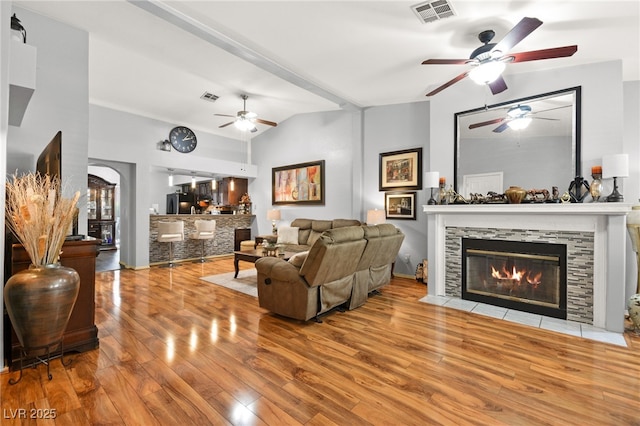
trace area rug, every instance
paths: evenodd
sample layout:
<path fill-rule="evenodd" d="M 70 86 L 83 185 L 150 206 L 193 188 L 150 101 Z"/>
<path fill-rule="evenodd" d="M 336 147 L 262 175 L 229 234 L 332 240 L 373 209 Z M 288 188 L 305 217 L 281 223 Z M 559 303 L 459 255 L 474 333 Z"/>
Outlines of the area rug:
<path fill-rule="evenodd" d="M 234 278 L 234 272 L 202 277 L 200 279 L 209 283 L 225 287 L 257 298 L 258 297 L 257 288 L 257 271 L 254 269 L 247 269 L 243 270 L 240 270 L 237 278 Z"/>

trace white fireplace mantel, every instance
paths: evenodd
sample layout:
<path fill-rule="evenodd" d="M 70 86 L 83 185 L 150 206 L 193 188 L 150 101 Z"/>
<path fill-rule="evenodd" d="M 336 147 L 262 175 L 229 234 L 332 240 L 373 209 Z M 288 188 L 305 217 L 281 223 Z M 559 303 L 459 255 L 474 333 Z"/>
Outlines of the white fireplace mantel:
<path fill-rule="evenodd" d="M 445 254 L 445 232 L 447 227 L 459 227 L 589 232 L 594 234 L 594 314 L 593 325 L 614 332 L 624 332 L 625 290 L 626 215 L 631 209 L 632 204 L 624 203 L 568 203 L 564 204 L 511 204 L 423 205 L 423 210 L 428 216 L 428 294 L 444 296 L 446 263 Z"/>

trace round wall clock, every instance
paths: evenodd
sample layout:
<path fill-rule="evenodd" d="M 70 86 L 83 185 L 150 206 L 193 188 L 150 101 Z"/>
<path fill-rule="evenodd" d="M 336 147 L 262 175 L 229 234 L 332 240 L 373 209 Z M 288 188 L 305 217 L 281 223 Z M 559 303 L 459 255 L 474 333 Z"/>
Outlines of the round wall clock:
<path fill-rule="evenodd" d="M 182 153 L 187 153 L 191 152 L 196 148 L 197 142 L 197 138 L 192 130 L 184 126 L 178 126 L 173 128 L 170 132 L 169 138 L 172 145 L 176 150 Z"/>

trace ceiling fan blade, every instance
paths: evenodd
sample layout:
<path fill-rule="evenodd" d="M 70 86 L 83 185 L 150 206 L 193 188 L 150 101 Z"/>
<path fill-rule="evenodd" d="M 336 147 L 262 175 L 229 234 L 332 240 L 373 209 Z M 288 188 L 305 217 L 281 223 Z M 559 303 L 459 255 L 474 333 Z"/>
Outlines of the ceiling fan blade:
<path fill-rule="evenodd" d="M 499 126 L 494 129 L 493 132 L 500 133 L 507 129 L 509 126 L 508 127 L 508 122 L 504 121 L 506 122 L 503 123 Z"/>
<path fill-rule="evenodd" d="M 228 126 L 234 123 L 234 121 L 230 121 L 232 122 L 229 122 L 225 124 L 219 126 L 219 128 L 223 128 Z"/>
<path fill-rule="evenodd" d="M 422 62 L 422 65 L 448 65 L 465 64 L 469 62 L 471 60 L 467 59 L 429 59 Z"/>
<path fill-rule="evenodd" d="M 265 120 L 258 118 L 256 118 L 255 121 L 259 123 L 275 127 L 277 126 L 277 123 L 270 121 Z"/>
<path fill-rule="evenodd" d="M 568 46 L 531 51 L 509 54 L 505 56 L 512 61 L 510 62 L 522 62 L 546 59 L 565 57 L 571 56 L 577 52 L 578 45 L 571 45 L 573 46 Z"/>
<path fill-rule="evenodd" d="M 493 47 L 492 51 L 499 51 L 503 54 L 506 53 L 540 26 L 543 22 L 535 18 L 524 17 L 515 27 L 513 27 L 510 31 L 502 40 Z"/>
<path fill-rule="evenodd" d="M 504 119 L 506 118 L 498 118 L 496 119 L 490 120 L 469 125 L 469 129 L 473 129 L 484 126 L 496 124 L 501 123 L 506 120 Z"/>
<path fill-rule="evenodd" d="M 561 121 L 558 119 L 551 118 L 539 117 L 530 117 L 533 119 L 545 120 L 552 121 Z"/>
<path fill-rule="evenodd" d="M 234 118 L 237 116 L 232 115 L 222 114 L 213 114 L 216 116 L 229 117 Z"/>
<path fill-rule="evenodd" d="M 454 84 L 463 79 L 467 76 L 469 72 L 467 71 L 457 76 L 451 80 L 445 83 L 437 88 L 426 94 L 427 97 L 432 96 L 449 87 Z"/>
<path fill-rule="evenodd" d="M 497 94 L 502 92 L 507 89 L 507 85 L 502 76 L 499 76 L 497 79 L 487 85 L 490 87 L 492 94 Z"/>

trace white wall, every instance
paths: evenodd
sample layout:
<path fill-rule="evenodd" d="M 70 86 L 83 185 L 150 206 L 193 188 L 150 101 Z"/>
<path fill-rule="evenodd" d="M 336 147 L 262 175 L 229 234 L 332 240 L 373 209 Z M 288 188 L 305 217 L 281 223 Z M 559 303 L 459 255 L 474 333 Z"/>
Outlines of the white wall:
<path fill-rule="evenodd" d="M 430 137 L 432 142 L 430 164 L 436 170 L 441 169 L 449 182 L 453 182 L 453 151 L 454 129 L 453 115 L 458 112 L 480 107 L 486 104 L 493 104 L 582 85 L 582 174 L 588 176 L 591 165 L 600 165 L 603 155 L 623 152 L 623 103 L 622 70 L 621 61 L 610 61 L 573 67 L 505 76 L 509 89 L 495 96 L 489 94 L 486 87 L 477 85 L 468 79 L 454 85 L 437 95 L 431 98 Z"/>
<path fill-rule="evenodd" d="M 28 32 L 28 44 L 37 47 L 36 88 L 26 110 L 21 126 L 9 126 L 7 142 L 7 169 L 12 173 L 17 170 L 21 172 L 34 171 L 38 155 L 60 129 L 62 133 L 62 182 L 68 197 L 78 189 L 85 195 L 87 190 L 88 91 L 88 34 L 82 30 L 76 29 L 18 7 L 14 7 L 11 13 L 15 13 Z M 79 232 L 86 234 L 87 226 L 86 208 L 81 208 L 79 218 Z M 87 200 L 81 198 L 81 203 Z"/>

